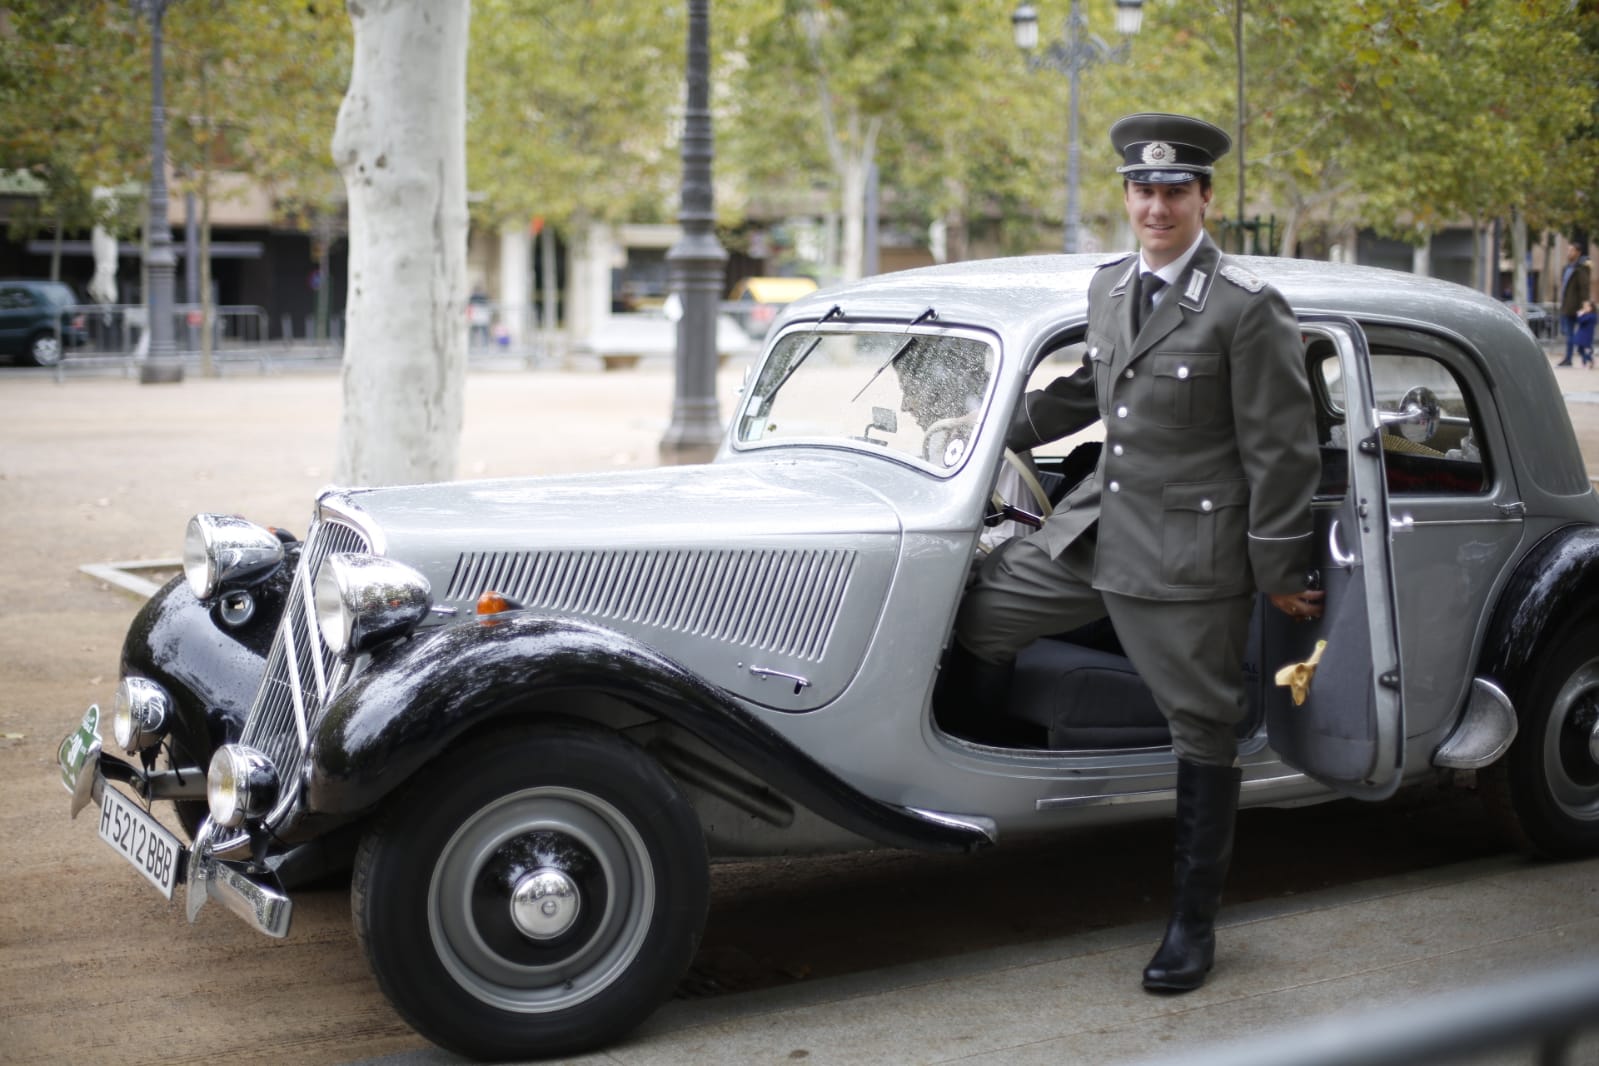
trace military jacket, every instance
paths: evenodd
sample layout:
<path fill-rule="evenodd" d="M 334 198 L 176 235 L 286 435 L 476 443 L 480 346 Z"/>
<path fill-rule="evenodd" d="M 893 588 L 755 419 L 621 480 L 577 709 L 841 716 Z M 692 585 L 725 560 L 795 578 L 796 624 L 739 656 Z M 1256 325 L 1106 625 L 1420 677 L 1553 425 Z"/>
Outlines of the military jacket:
<path fill-rule="evenodd" d="M 1299 328 L 1282 295 L 1227 257 L 1206 236 L 1177 283 L 1170 288 L 1136 335 L 1133 326 L 1136 255 L 1104 265 L 1092 280 L 1083 368 L 1025 396 L 1008 432 L 1008 445 L 1018 451 L 1069 434 L 1099 418 L 1105 425 L 1106 440 L 1096 473 L 1077 486 L 1036 535 L 1054 557 L 1087 531 L 1098 529 L 1094 585 L 1101 590 L 1142 598 L 1196 600 L 1245 595 L 1257 589 L 1272 594 L 1301 591 L 1313 560 L 1311 499 L 1320 471 L 1314 416 Z"/>

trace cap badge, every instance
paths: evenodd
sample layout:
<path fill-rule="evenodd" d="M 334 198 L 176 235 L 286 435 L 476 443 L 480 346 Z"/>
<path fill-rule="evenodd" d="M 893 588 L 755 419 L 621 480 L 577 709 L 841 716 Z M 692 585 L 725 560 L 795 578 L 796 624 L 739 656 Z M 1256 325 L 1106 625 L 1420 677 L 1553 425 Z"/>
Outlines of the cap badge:
<path fill-rule="evenodd" d="M 1164 142 L 1155 141 L 1146 144 L 1142 150 L 1142 163 L 1156 165 L 1168 163 L 1175 158 L 1175 151 L 1171 145 Z"/>

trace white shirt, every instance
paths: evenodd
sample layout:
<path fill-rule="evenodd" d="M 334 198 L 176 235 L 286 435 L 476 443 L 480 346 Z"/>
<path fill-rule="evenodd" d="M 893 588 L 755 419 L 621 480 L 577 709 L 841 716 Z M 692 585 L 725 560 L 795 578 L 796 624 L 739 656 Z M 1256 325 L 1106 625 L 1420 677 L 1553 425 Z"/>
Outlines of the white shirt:
<path fill-rule="evenodd" d="M 1189 248 L 1177 258 L 1157 270 L 1153 270 L 1148 266 L 1141 249 L 1139 255 L 1139 267 L 1140 279 L 1150 274 L 1158 275 L 1165 284 L 1151 301 L 1151 307 L 1158 306 L 1165 296 L 1178 282 L 1202 243 L 1205 235 L 1202 228 L 1199 234 Z"/>

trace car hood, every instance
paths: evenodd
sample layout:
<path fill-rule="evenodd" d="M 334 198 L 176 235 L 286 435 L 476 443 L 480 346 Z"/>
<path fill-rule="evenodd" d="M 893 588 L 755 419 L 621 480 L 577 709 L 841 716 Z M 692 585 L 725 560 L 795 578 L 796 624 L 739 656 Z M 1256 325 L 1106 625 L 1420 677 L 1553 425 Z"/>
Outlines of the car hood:
<path fill-rule="evenodd" d="M 848 477 L 840 463 L 795 460 L 668 467 L 636 471 L 443 483 L 401 487 L 330 492 L 322 498 L 323 509 L 349 517 L 372 537 L 374 550 L 410 562 L 414 558 L 468 551 L 660 547 L 729 544 L 758 539 L 826 534 L 899 534 L 900 522 L 895 510 L 881 496 Z"/>

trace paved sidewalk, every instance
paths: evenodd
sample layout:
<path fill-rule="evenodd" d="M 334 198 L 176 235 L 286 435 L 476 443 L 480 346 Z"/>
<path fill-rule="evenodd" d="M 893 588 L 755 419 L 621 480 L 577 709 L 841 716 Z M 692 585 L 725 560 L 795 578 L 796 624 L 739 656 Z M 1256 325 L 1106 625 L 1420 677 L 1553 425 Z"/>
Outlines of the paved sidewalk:
<path fill-rule="evenodd" d="M 1217 970 L 1205 988 L 1182 997 L 1150 997 L 1138 987 L 1137 976 L 1159 934 L 1158 925 L 1140 924 L 754 993 L 670 1003 L 622 1045 L 571 1062 L 628 1066 L 742 1066 L 803 1061 L 820 1064 L 968 1064 L 972 1066 L 1049 1066 L 1147 1061 L 1177 1065 L 1197 1052 L 1259 1034 L 1288 1033 L 1332 1017 L 1359 1028 L 1360 1019 L 1402 1003 L 1412 1004 L 1599 959 L 1599 860 L 1549 865 L 1507 856 L 1224 909 Z M 375 1066 L 430 1066 L 460 1060 L 430 1049 L 368 1061 Z M 1589 1066 L 1599 1063 L 1598 1019 L 1568 1062 Z M 1472 1061 L 1532 1062 L 1528 1054 Z"/>

